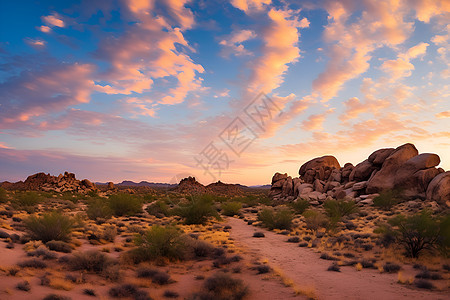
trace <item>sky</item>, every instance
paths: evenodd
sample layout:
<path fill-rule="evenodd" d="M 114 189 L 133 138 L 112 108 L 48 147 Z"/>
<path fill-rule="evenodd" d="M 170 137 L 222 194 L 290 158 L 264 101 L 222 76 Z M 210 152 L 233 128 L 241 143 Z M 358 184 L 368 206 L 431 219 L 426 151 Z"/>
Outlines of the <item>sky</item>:
<path fill-rule="evenodd" d="M 421 153 L 431 152 L 440 155 L 442 169 L 450 170 L 450 24 L 450 2 L 445 0 L 362 0 L 322 1 L 220 0 L 130 0 L 64 1 L 6 0 L 0 2 L 0 181 L 19 181 L 39 171 L 57 175 L 65 171 L 74 172 L 77 177 L 103 182 L 129 180 L 173 183 L 190 174 L 205 184 L 217 181 L 250 185 L 267 184 L 276 171 L 298 177 L 298 168 L 313 157 L 334 154 L 342 166 L 348 162 L 356 164 L 367 158 L 374 150 L 413 143 Z"/>

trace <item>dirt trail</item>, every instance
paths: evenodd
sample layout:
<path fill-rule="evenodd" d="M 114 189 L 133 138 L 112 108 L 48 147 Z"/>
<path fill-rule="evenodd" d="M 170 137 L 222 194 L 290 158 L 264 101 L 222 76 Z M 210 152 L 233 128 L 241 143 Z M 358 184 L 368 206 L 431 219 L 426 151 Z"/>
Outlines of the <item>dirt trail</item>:
<path fill-rule="evenodd" d="M 326 271 L 331 264 L 330 261 L 320 259 L 319 254 L 310 249 L 298 247 L 298 244 L 286 243 L 287 237 L 248 225 L 242 220 L 235 218 L 229 218 L 227 223 L 232 226 L 230 234 L 237 244 L 245 248 L 252 254 L 268 260 L 270 265 L 278 268 L 299 287 L 315 287 L 319 299 L 374 299 L 378 300 L 393 299 L 450 299 L 450 296 L 442 293 L 407 288 L 397 283 L 397 274 L 381 274 L 378 270 L 366 269 L 358 271 L 353 267 L 341 267 L 341 272 Z M 252 238 L 254 231 L 264 231 L 265 238 Z"/>

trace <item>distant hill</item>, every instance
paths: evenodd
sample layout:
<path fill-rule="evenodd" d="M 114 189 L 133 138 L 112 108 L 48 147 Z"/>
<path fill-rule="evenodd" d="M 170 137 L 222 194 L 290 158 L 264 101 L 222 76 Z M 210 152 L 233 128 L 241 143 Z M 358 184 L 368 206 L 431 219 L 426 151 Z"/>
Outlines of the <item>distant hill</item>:
<path fill-rule="evenodd" d="M 172 188 L 177 186 L 178 184 L 158 183 L 143 181 L 142 181 L 138 183 L 132 181 L 128 181 L 126 180 L 114 185 L 119 186 L 136 187 L 140 187 L 144 186 L 151 187 L 156 188 L 154 187 L 165 188 Z M 96 182 L 94 183 L 97 185 L 105 185 L 108 183 Z"/>

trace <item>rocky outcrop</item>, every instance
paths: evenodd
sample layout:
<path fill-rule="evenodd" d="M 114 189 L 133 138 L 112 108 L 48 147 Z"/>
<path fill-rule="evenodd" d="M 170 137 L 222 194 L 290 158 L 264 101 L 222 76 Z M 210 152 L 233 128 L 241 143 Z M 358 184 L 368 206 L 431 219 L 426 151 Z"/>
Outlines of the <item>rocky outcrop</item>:
<path fill-rule="evenodd" d="M 355 166 L 347 162 L 342 169 L 335 156 L 324 156 L 313 159 L 303 164 L 300 168 L 298 178 L 291 178 L 288 174 L 276 173 L 272 179 L 272 186 L 269 196 L 278 201 L 292 201 L 298 198 L 303 198 L 319 204 L 326 199 L 352 199 L 363 204 L 371 204 L 378 193 L 387 190 L 396 190 L 406 200 L 423 200 L 428 199 L 443 204 L 450 205 L 450 177 L 449 172 L 444 173 L 443 169 L 437 167 L 441 161 L 438 155 L 430 153 L 419 154 L 414 144 L 407 143 L 396 148 L 385 148 L 377 150 L 370 154 L 368 158 Z"/>
<path fill-rule="evenodd" d="M 182 179 L 178 185 L 175 189 L 175 191 L 185 194 L 202 194 L 207 192 L 207 188 L 196 180 L 195 177 L 193 177 L 189 176 L 189 177 Z"/>
<path fill-rule="evenodd" d="M 221 195 L 225 195 L 232 196 L 239 195 L 243 194 L 242 190 L 239 185 L 234 184 L 230 184 L 224 183 L 219 180 L 218 182 L 212 183 L 206 186 L 207 190 L 214 194 Z"/>
<path fill-rule="evenodd" d="M 97 191 L 97 188 L 94 183 L 86 179 L 80 180 L 82 181 L 76 179 L 75 174 L 67 172 L 63 174 L 59 174 L 59 176 L 53 176 L 49 174 L 39 173 L 28 176 L 24 182 L 21 181 L 8 185 L 8 189 L 15 190 L 39 190 L 43 191 L 66 192 L 71 192 L 86 193 L 90 191 Z"/>

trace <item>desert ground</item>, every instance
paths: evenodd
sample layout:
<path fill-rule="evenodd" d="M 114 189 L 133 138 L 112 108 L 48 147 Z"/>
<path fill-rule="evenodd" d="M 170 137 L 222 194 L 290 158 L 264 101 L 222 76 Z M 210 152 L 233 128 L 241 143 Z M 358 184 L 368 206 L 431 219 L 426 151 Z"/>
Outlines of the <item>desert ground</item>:
<path fill-rule="evenodd" d="M 0 299 L 7 299 L 214 299 L 407 299 L 449 299 L 450 261 L 442 252 L 425 249 L 418 258 L 409 258 L 403 255 L 401 246 L 394 243 L 384 246 L 382 234 L 373 233 L 375 227 L 395 214 L 413 214 L 426 207 L 441 215 L 441 208 L 431 206 L 425 202 L 419 204 L 401 203 L 388 210 L 366 206 L 357 207 L 332 228 L 319 224 L 316 229 L 298 207 L 273 203 L 267 196 L 268 190 L 247 188 L 238 191 L 233 185 L 217 184 L 221 193 L 186 194 L 186 189 L 197 190 L 199 184 L 191 179 L 187 187 L 172 190 L 164 189 L 101 187 L 87 193 L 22 191 L 2 190 L 0 242 Z M 279 212 L 289 212 L 279 224 L 271 224 L 261 215 L 272 210 Z M 326 216 L 326 211 L 322 206 L 313 209 Z"/>

